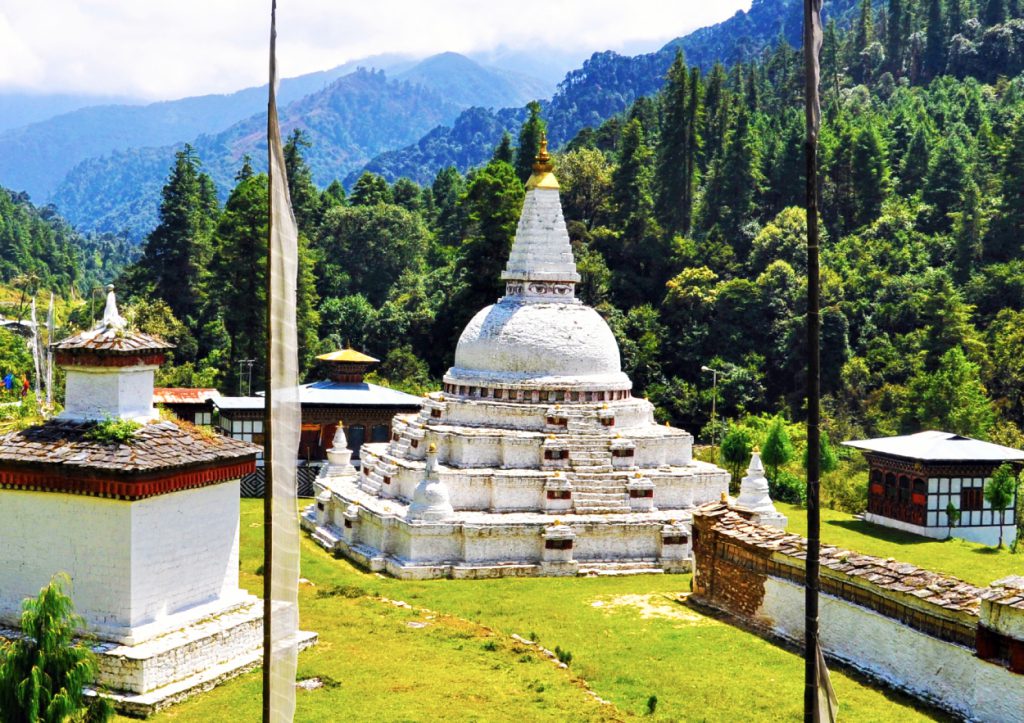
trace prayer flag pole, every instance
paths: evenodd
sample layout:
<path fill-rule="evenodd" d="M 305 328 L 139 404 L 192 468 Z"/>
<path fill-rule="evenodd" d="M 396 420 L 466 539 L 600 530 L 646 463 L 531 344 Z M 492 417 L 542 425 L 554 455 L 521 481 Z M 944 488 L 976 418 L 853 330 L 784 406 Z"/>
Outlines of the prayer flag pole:
<path fill-rule="evenodd" d="M 278 77 L 276 61 L 276 0 L 272 0 L 269 67 L 268 127 L 267 368 L 266 402 L 265 406 L 264 579 L 263 722 L 292 721 L 295 707 L 295 677 L 297 662 L 299 545 L 297 507 L 297 457 L 301 419 L 298 391 L 298 346 L 296 328 L 296 312 L 298 253 L 298 232 L 291 205 L 276 105 Z"/>
<path fill-rule="evenodd" d="M 822 43 L 821 12 L 822 0 L 804 0 L 804 25 L 803 42 L 805 71 L 806 179 L 807 267 L 807 507 L 808 540 L 806 558 L 805 605 L 805 675 L 804 720 L 810 723 L 833 718 L 833 709 L 821 697 L 822 677 L 827 676 L 820 650 L 818 633 L 819 619 L 820 475 L 820 290 L 817 179 L 817 151 L 821 112 L 819 94 L 819 54 Z M 831 692 L 826 679 L 824 686 Z M 831 702 L 832 697 L 827 695 L 825 700 Z"/>

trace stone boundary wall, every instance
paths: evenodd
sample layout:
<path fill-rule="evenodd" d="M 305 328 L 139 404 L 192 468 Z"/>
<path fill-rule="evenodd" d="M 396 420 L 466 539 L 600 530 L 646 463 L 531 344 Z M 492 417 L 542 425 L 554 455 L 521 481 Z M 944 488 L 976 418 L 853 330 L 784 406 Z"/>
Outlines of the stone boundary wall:
<path fill-rule="evenodd" d="M 822 643 L 825 653 L 923 699 L 974 720 L 1024 720 L 1024 633 L 1024 578 L 1010 578 L 986 588 L 890 559 L 883 559 L 821 545 Z M 701 507 L 693 514 L 694 600 L 725 611 L 776 636 L 799 642 L 803 635 L 803 590 L 807 540 L 798 536 L 751 523 L 740 510 L 718 503 Z"/>

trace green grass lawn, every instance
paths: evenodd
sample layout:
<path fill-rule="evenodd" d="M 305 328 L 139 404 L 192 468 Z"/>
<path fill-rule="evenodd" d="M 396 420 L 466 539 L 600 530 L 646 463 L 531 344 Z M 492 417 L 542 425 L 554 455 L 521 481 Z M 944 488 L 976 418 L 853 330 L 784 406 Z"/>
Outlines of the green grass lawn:
<path fill-rule="evenodd" d="M 331 557 L 303 536 L 302 575 L 310 581 L 300 591 L 302 627 L 320 633 L 320 643 L 299 656 L 299 678 L 318 676 L 329 683 L 317 691 L 298 691 L 297 720 L 447 720 L 527 721 L 622 720 L 634 717 L 684 721 L 795 720 L 801 717 L 803 662 L 796 654 L 675 601 L 677 593 L 689 590 L 690 576 L 679 575 L 597 578 L 406 582 L 364 572 Z M 260 674 L 252 672 L 159 715 L 155 720 L 203 721 L 258 720 L 260 708 Z M 863 678 L 841 671 L 832 672 L 845 720 L 909 722 L 936 718 L 909 699 L 868 685 Z M 261 503 L 243 499 L 241 555 L 242 586 L 260 595 L 262 579 L 255 574 L 262 555 Z M 572 651 L 571 667 L 564 671 L 509 636 L 537 637 L 545 647 Z M 655 716 L 646 715 L 649 697 L 658 697 Z M 586 691 L 587 687 L 611 704 L 603 705 Z M 411 607 L 399 607 L 388 601 L 406 601 Z"/>
<path fill-rule="evenodd" d="M 1024 554 L 1011 554 L 1008 548 L 999 549 L 954 538 L 949 540 L 935 540 L 861 521 L 848 514 L 822 508 L 821 513 L 822 542 L 862 553 L 908 562 L 933 571 L 949 574 L 976 585 L 983 586 L 1008 575 L 1024 573 Z M 807 534 L 806 509 L 793 505 L 778 502 L 775 506 L 789 518 L 787 530 L 803 536 Z"/>

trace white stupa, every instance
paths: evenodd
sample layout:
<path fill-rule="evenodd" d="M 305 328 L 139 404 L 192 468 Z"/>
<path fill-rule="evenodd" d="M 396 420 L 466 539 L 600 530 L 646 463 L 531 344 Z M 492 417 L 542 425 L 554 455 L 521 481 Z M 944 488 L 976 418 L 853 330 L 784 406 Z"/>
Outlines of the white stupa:
<path fill-rule="evenodd" d="M 507 267 L 505 297 L 477 313 L 460 336 L 453 366 L 444 377 L 444 390 L 426 396 L 419 414 L 395 416 L 391 442 L 362 446 L 362 468 L 357 476 L 328 464 L 317 481 L 318 503 L 304 512 L 303 523 L 319 544 L 371 568 L 402 577 L 477 577 L 689 570 L 691 508 L 718 498 L 728 488 L 729 474 L 714 465 L 692 460 L 692 436 L 685 431 L 655 424 L 651 403 L 631 396 L 632 383 L 621 369 L 618 345 L 604 318 L 574 297 L 577 273 L 545 142 L 534 167 Z"/>
<path fill-rule="evenodd" d="M 755 449 L 746 475 L 741 481 L 740 495 L 735 501 L 735 506 L 751 513 L 751 520 L 758 524 L 785 529 L 788 518 L 777 510 L 769 494 L 769 485 L 761 459 L 759 451 Z"/>

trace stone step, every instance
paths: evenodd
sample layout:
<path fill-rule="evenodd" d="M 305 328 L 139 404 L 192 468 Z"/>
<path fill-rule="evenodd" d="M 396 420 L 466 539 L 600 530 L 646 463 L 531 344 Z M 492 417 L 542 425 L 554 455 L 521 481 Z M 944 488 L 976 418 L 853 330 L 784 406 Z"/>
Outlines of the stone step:
<path fill-rule="evenodd" d="M 615 469 L 610 465 L 573 465 L 572 468 L 574 472 L 596 475 L 606 475 L 612 473 Z"/>
<path fill-rule="evenodd" d="M 592 506 L 583 505 L 574 507 L 575 514 L 625 514 L 631 511 L 629 505 L 619 505 L 615 506 L 607 505 L 596 505 Z"/>
<path fill-rule="evenodd" d="M 616 576 L 650 574 L 664 574 L 664 570 L 654 561 L 637 560 L 639 561 L 580 561 L 577 572 L 577 576 Z"/>

